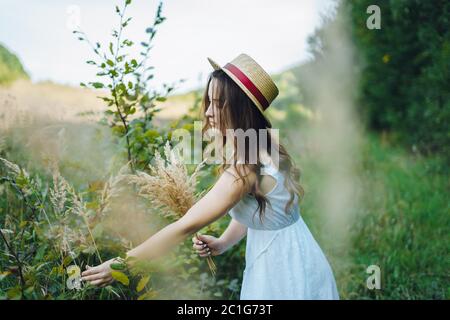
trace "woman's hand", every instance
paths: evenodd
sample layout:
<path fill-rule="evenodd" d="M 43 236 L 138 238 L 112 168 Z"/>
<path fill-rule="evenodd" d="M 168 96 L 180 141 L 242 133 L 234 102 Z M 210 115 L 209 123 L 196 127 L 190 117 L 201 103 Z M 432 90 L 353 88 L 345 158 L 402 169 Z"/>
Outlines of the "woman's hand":
<path fill-rule="evenodd" d="M 222 240 L 210 235 L 200 235 L 192 237 L 193 244 L 193 248 L 196 250 L 200 257 L 215 256 L 219 255 L 226 251 L 226 244 L 222 242 Z"/>
<path fill-rule="evenodd" d="M 95 267 L 86 266 L 86 270 L 82 274 L 82 281 L 87 281 L 91 284 L 101 287 L 108 285 L 114 281 L 114 280 L 111 274 L 112 269 L 111 269 L 110 265 L 115 262 L 115 258 L 107 261 L 102 264 Z"/>

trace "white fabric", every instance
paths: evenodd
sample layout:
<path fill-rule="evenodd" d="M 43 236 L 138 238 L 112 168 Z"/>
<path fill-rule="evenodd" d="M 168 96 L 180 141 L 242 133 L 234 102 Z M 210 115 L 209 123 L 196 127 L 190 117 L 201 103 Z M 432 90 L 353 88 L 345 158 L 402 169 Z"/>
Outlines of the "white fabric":
<path fill-rule="evenodd" d="M 339 299 L 335 281 L 332 270 L 325 256 L 300 215 L 300 211 L 297 194 L 295 197 L 293 206 L 287 215 L 284 211 L 285 205 L 291 195 L 283 185 L 285 177 L 272 163 L 262 166 L 263 173 L 273 176 L 276 180 L 276 186 L 266 196 L 273 206 L 267 205 L 263 222 L 260 222 L 256 200 L 248 194 L 229 211 L 230 215 L 239 222 L 247 226 L 246 265 L 243 275 L 243 281 L 240 296 L 240 300 L 291 299 L 315 299 L 319 300 L 330 299 Z"/>

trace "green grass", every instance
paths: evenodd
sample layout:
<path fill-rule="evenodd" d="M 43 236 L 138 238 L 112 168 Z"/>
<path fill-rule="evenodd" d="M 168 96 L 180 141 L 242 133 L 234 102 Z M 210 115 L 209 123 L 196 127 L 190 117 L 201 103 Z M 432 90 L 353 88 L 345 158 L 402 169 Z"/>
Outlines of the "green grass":
<path fill-rule="evenodd" d="M 321 212 L 321 198 L 322 188 L 329 172 L 322 170 L 320 162 L 311 154 L 307 153 L 301 157 L 293 150 L 292 155 L 302 167 L 304 182 L 308 192 L 302 207 L 302 213 L 308 225 L 329 259 L 335 273 L 341 299 L 450 299 L 449 248 L 450 221 L 449 216 L 449 184 L 448 165 L 438 157 L 422 157 L 381 139 L 379 135 L 371 134 L 363 137 L 361 151 L 354 167 L 357 176 L 356 180 L 359 191 L 355 207 L 348 209 L 354 211 L 354 216 L 347 228 L 350 241 L 349 246 L 340 246 L 334 234 L 327 232 L 327 222 Z M 237 279 L 240 285 L 244 263 L 245 241 L 226 255 L 214 259 L 220 271 L 220 279 L 232 280 Z M 367 273 L 366 268 L 370 265 L 378 265 L 381 269 L 381 290 L 369 290 L 366 286 Z M 29 150 L 24 147 L 13 147 L 7 153 L 8 158 L 25 164 Z M 0 199 L 0 212 L 7 209 L 12 203 L 3 202 L 8 199 Z M 229 292 L 224 289 L 224 298 L 230 298 Z M 226 228 L 226 223 L 222 221 L 220 229 Z M 289 151 L 296 149 L 292 146 L 287 146 Z M 62 163 L 63 168 L 70 163 Z M 236 298 L 237 293 L 230 297 Z"/>
<path fill-rule="evenodd" d="M 341 298 L 348 299 L 446 299 L 450 298 L 449 247 L 450 223 L 448 166 L 440 158 L 424 158 L 407 152 L 400 148 L 381 143 L 379 136 L 371 135 L 364 139 L 358 171 L 358 184 L 361 196 L 352 224 L 349 228 L 351 247 L 347 248 L 348 256 L 342 258 L 342 252 L 334 249 L 336 245 L 331 242 L 332 235 L 325 234 L 322 221 L 315 216 L 319 207 L 318 198 L 314 194 L 321 185 L 321 177 L 313 159 L 303 162 L 306 181 L 314 191 L 304 205 L 305 218 L 329 257 L 335 271 Z M 366 286 L 367 273 L 366 268 L 373 264 L 381 267 L 381 290 L 369 290 Z"/>

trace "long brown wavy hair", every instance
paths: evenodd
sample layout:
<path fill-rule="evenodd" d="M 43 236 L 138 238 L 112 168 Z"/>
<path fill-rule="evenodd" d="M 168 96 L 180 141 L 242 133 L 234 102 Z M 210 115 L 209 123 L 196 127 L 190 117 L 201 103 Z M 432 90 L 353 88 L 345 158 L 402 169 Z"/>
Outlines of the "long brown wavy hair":
<path fill-rule="evenodd" d="M 241 129 L 245 132 L 249 129 L 253 129 L 259 132 L 259 129 L 266 129 L 271 128 L 270 124 L 259 111 L 254 103 L 245 93 L 224 71 L 219 69 L 214 71 L 209 75 L 201 106 L 201 116 L 206 117 L 205 115 L 210 104 L 208 92 L 209 87 L 214 79 L 216 84 L 213 89 L 212 99 L 217 100 L 219 115 L 213 115 L 217 122 L 215 125 L 222 134 L 228 129 Z M 260 222 L 263 220 L 267 202 L 271 206 L 270 201 L 265 196 L 260 189 L 260 185 L 262 177 L 260 170 L 262 165 L 260 155 L 260 151 L 259 134 L 257 134 L 257 163 L 252 165 L 248 159 L 250 155 L 250 148 L 248 139 L 245 139 L 245 160 L 244 164 L 237 164 L 235 157 L 232 164 L 224 161 L 219 168 L 219 172 L 222 173 L 232 165 L 235 169 L 239 176 L 237 179 L 242 179 L 245 186 L 248 182 L 247 175 L 243 175 L 250 170 L 255 173 L 257 178 L 255 183 L 251 189 L 250 195 L 254 197 L 258 204 Z M 288 213 L 297 193 L 299 200 L 304 197 L 304 190 L 299 182 L 301 174 L 300 170 L 295 166 L 294 162 L 284 147 L 281 143 L 277 146 L 271 147 L 272 143 L 275 143 L 270 135 L 270 130 L 267 130 L 267 154 L 271 155 L 272 150 L 278 150 L 279 154 L 279 169 L 286 177 L 284 185 L 291 194 L 290 199 L 286 205 L 285 212 Z M 204 121 L 204 125 L 202 129 L 202 135 L 211 127 L 209 121 Z M 235 138 L 232 145 L 236 156 L 237 143 Z M 226 135 L 223 135 L 223 147 L 226 143 Z"/>

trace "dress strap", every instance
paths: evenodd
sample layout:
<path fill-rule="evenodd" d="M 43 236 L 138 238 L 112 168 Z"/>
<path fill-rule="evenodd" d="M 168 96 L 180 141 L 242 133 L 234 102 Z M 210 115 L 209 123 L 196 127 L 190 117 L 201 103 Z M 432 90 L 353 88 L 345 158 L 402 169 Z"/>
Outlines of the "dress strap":
<path fill-rule="evenodd" d="M 278 168 L 276 167 L 271 163 L 260 166 L 262 167 L 261 168 L 261 173 L 263 173 L 271 175 L 277 175 L 279 172 Z"/>

